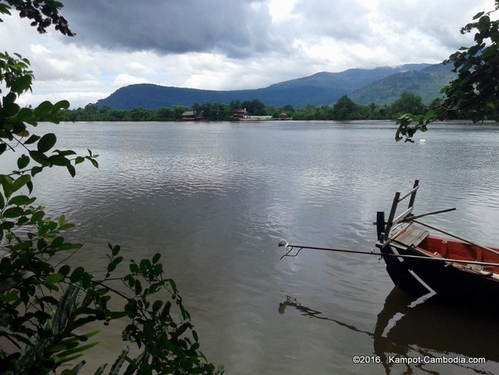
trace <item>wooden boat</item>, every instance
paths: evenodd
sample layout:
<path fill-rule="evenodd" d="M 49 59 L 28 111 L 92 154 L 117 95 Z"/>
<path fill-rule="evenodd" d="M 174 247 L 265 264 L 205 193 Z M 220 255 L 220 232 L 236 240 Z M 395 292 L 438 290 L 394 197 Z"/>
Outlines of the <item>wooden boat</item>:
<path fill-rule="evenodd" d="M 413 188 L 408 194 L 401 196 L 400 192 L 396 193 L 387 221 L 383 212 L 377 212 L 377 227 L 378 241 L 376 245 L 379 249 L 386 264 L 387 272 L 397 287 L 414 297 L 419 297 L 428 293 L 434 292 L 441 296 L 462 299 L 471 299 L 480 300 L 485 303 L 493 303 L 499 295 L 499 249 L 477 244 L 423 223 L 419 219 L 425 216 L 450 211 L 454 209 L 442 210 L 428 213 L 421 215 L 414 215 L 413 211 L 416 194 L 420 183 L 416 181 Z M 406 199 L 410 199 L 407 208 L 396 217 L 399 204 Z M 431 235 L 429 230 L 442 232 L 445 236 Z"/>

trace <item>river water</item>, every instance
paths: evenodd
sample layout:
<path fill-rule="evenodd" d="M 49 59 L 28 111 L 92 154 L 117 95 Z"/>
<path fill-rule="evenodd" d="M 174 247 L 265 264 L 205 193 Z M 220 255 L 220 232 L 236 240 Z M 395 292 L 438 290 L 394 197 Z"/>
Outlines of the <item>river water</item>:
<path fill-rule="evenodd" d="M 432 298 L 410 301 L 394 287 L 378 257 L 349 254 L 302 251 L 298 257 L 280 259 L 284 251 L 276 245 L 282 237 L 291 243 L 370 251 L 376 240 L 374 223 L 376 211 L 388 210 L 396 190 L 408 191 L 416 178 L 422 182 L 416 203 L 416 213 L 456 207 L 457 211 L 428 218 L 426 222 L 490 246 L 499 244 L 499 127 L 490 124 L 438 123 L 427 133 L 417 135 L 414 144 L 394 142 L 394 122 L 265 122 L 261 123 L 92 123 L 60 124 L 54 129 L 59 139 L 58 147 L 99 154 L 99 170 L 83 164 L 74 180 L 64 171 L 53 170 L 37 177 L 36 196 L 55 215 L 63 214 L 78 227 L 70 236 L 86 243 L 77 262 L 94 269 L 109 243 L 120 244 L 126 257 L 150 256 L 160 251 L 167 276 L 175 279 L 194 322 L 204 352 L 210 361 L 225 364 L 227 374 L 427 374 L 499 373 L 499 348 L 496 344 L 497 312 L 467 306 L 450 306 Z M 392 363 L 394 356 L 409 358 L 486 358 L 486 364 Z M 108 349 L 117 345 L 101 336 L 102 345 L 95 355 L 95 362 L 104 361 Z M 353 364 L 353 355 L 370 356 L 381 364 Z M 44 125 L 41 130 L 50 130 L 53 126 Z"/>

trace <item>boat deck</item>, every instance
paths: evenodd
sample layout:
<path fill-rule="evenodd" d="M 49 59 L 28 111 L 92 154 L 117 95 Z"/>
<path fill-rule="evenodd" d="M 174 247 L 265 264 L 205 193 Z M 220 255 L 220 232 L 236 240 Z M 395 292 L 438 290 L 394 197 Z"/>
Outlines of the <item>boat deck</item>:
<path fill-rule="evenodd" d="M 394 240 L 398 243 L 404 245 L 408 247 L 413 246 L 417 246 L 430 234 L 428 230 L 414 225 L 410 225 L 404 227 L 399 233 L 394 236 Z"/>

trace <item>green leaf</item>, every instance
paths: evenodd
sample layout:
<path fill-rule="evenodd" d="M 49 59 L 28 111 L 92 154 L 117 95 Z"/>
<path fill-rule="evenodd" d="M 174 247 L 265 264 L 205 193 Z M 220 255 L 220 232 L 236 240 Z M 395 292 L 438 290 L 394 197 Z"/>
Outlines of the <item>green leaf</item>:
<path fill-rule="evenodd" d="M 430 110 L 425 113 L 424 118 L 426 121 L 430 121 L 430 122 L 435 120 L 437 116 L 437 115 L 436 111 L 432 110 Z"/>
<path fill-rule="evenodd" d="M 54 133 L 49 133 L 42 136 L 42 137 L 38 142 L 37 146 L 37 150 L 42 153 L 49 151 L 52 147 L 56 144 L 57 138 Z"/>
<path fill-rule="evenodd" d="M 163 272 L 163 265 L 160 263 L 159 263 L 154 266 L 153 271 L 155 275 L 161 275 Z"/>
<path fill-rule="evenodd" d="M 121 249 L 119 245 L 114 246 L 114 247 L 110 244 L 108 244 L 111 249 L 112 255 L 115 256 L 119 254 L 120 250 Z"/>
<path fill-rule="evenodd" d="M 151 263 L 148 259 L 147 259 L 142 259 L 139 264 L 141 272 L 146 272 L 149 267 L 150 269 Z"/>
<path fill-rule="evenodd" d="M 16 294 L 18 293 L 10 293 L 8 294 L 0 294 L 0 302 L 10 302 L 17 301 L 19 298 L 20 297 Z"/>
<path fill-rule="evenodd" d="M 48 158 L 49 165 L 63 166 L 67 166 L 70 165 L 70 160 L 64 156 L 60 155 L 53 155 Z"/>
<path fill-rule="evenodd" d="M 48 101 L 43 101 L 45 102 L 40 103 L 34 111 L 34 113 L 35 117 L 39 118 L 43 118 L 44 116 L 48 114 L 52 111 L 53 105 L 52 103 Z"/>
<path fill-rule="evenodd" d="M 84 273 L 82 279 L 81 284 L 83 289 L 89 289 L 92 281 L 92 277 L 90 274 L 86 273 Z"/>
<path fill-rule="evenodd" d="M 65 223 L 64 225 L 60 225 L 60 230 L 63 231 L 68 230 L 74 227 L 75 225 L 71 223 Z"/>
<path fill-rule="evenodd" d="M 100 332 L 100 330 L 97 330 L 93 331 L 86 333 L 83 335 L 81 335 L 87 339 L 89 339 L 93 337 L 98 335 Z"/>
<path fill-rule="evenodd" d="M 76 243 L 66 243 L 62 245 L 57 249 L 61 251 L 76 250 L 80 249 L 82 246 L 82 244 Z"/>
<path fill-rule="evenodd" d="M 65 100 L 61 100 L 61 101 L 56 102 L 53 106 L 52 112 L 54 112 L 58 111 L 62 109 L 67 110 L 70 106 L 70 105 L 69 101 Z"/>
<path fill-rule="evenodd" d="M 17 98 L 17 97 L 16 93 L 12 92 L 11 92 L 4 96 L 3 99 L 3 105 L 5 106 L 12 103 L 16 103 L 15 102 Z"/>
<path fill-rule="evenodd" d="M 30 90 L 32 83 L 32 76 L 28 75 L 25 75 L 18 78 L 11 83 L 11 90 L 15 92 L 20 94 L 26 91 Z"/>
<path fill-rule="evenodd" d="M 34 212 L 31 218 L 31 222 L 34 223 L 38 222 L 38 221 L 42 220 L 45 215 L 45 212 L 41 210 Z"/>
<path fill-rule="evenodd" d="M 119 375 L 121 368 L 125 361 L 127 357 L 129 351 L 128 347 L 127 349 L 123 350 L 114 363 L 111 368 L 109 375 Z"/>
<path fill-rule="evenodd" d="M 75 359 L 81 357 L 81 356 L 83 352 L 92 348 L 99 344 L 99 342 L 94 342 L 89 344 L 81 346 L 59 353 L 58 353 L 57 357 L 59 358 L 59 363 L 65 363 Z"/>
<path fill-rule="evenodd" d="M 32 204 L 36 199 L 36 198 L 23 195 L 18 195 L 20 196 L 16 196 L 10 199 L 8 203 L 10 205 L 20 206 L 24 206 L 30 204 Z"/>
<path fill-rule="evenodd" d="M 33 244 L 32 241 L 22 241 L 15 245 L 10 247 L 10 250 L 14 252 L 17 251 L 24 251 L 32 247 Z"/>
<path fill-rule="evenodd" d="M 97 160 L 92 157 L 86 157 L 89 161 L 90 159 L 90 161 L 95 168 L 99 168 L 99 166 Z"/>
<path fill-rule="evenodd" d="M 29 218 L 25 216 L 21 216 L 16 222 L 17 227 L 18 226 L 22 226 L 28 223 L 29 223 Z"/>
<path fill-rule="evenodd" d="M 62 246 L 60 245 L 64 244 L 64 238 L 60 236 L 58 236 L 53 239 L 51 243 L 51 246 L 56 248 Z"/>
<path fill-rule="evenodd" d="M 66 219 L 65 215 L 60 215 L 57 220 L 57 222 L 60 227 L 65 225 L 66 221 Z"/>
<path fill-rule="evenodd" d="M 3 214 L 3 217 L 8 218 L 17 218 L 23 215 L 24 214 L 24 210 L 22 208 L 18 207 L 12 207 L 7 209 L 6 209 Z"/>
<path fill-rule="evenodd" d="M 72 331 L 98 320 L 103 320 L 100 318 L 102 315 L 102 309 L 98 310 L 86 308 L 81 308 L 80 311 L 79 316 L 85 316 L 82 318 L 76 319 L 72 321 L 68 328 Z M 85 334 L 85 340 L 92 336 L 86 336 L 89 334 Z M 99 333 L 99 331 L 95 331 L 95 334 Z M 93 333 L 89 333 L 92 335 L 93 337 Z"/>
<path fill-rule="evenodd" d="M 31 135 L 24 143 L 25 145 L 32 144 L 36 142 L 40 139 L 40 136 L 36 135 Z"/>
<path fill-rule="evenodd" d="M 135 284 L 134 287 L 136 295 L 139 295 L 142 291 L 143 289 L 141 284 L 139 280 L 135 280 Z M 140 301 L 139 302 L 140 304 Z"/>
<path fill-rule="evenodd" d="M 62 371 L 61 375 L 75 375 L 79 373 L 79 372 L 83 367 L 86 363 L 87 362 L 83 360 L 71 369 L 66 369 Z"/>
<path fill-rule="evenodd" d="M 41 251 L 46 251 L 47 243 L 47 241 L 43 238 L 39 238 L 37 242 L 37 249 Z M 48 230 L 48 228 L 43 231 L 44 233 L 43 234 L 45 234 L 47 230 Z M 41 235 L 42 233 L 42 231 L 41 230 L 40 233 Z"/>
<path fill-rule="evenodd" d="M 483 11 L 482 11 L 478 13 L 473 17 L 473 20 L 475 20 L 479 18 L 486 13 Z"/>
<path fill-rule="evenodd" d="M 65 156 L 75 155 L 76 153 L 75 151 L 71 150 L 55 150 L 54 152 L 58 154 L 58 155 Z"/>
<path fill-rule="evenodd" d="M 23 154 L 22 156 L 18 158 L 17 163 L 17 165 L 19 169 L 23 169 L 27 167 L 30 161 L 30 159 L 27 155 Z"/>
<path fill-rule="evenodd" d="M 67 276 L 71 270 L 71 267 L 68 265 L 64 265 L 59 269 L 59 273 L 65 276 Z"/>
<path fill-rule="evenodd" d="M 2 109 L 2 117 L 5 118 L 9 118 L 13 117 L 18 114 L 19 110 L 20 110 L 20 106 L 13 102 L 6 102 L 8 103 L 4 103 L 4 105 Z"/>
<path fill-rule="evenodd" d="M 98 368 L 94 374 L 95 375 L 102 375 L 107 366 L 107 364 L 104 364 L 102 365 Z"/>
<path fill-rule="evenodd" d="M 29 123 L 33 123 L 33 110 L 29 108 L 21 108 L 21 110 L 19 112 L 16 117 L 16 120 L 23 123 L 25 122 Z"/>
<path fill-rule="evenodd" d="M 14 192 L 20 189 L 31 181 L 31 176 L 27 175 L 23 175 L 12 181 L 13 182 L 11 188 L 12 188 L 12 192 Z"/>
<path fill-rule="evenodd" d="M 45 281 L 45 285 L 52 285 L 64 280 L 65 276 L 63 274 L 57 273 L 56 274 L 50 275 Z"/>
<path fill-rule="evenodd" d="M 152 263 L 154 264 L 158 263 L 158 262 L 160 259 L 161 255 L 160 253 L 156 253 L 153 257 L 152 259 Z"/>
<path fill-rule="evenodd" d="M 42 166 L 50 166 L 49 159 L 43 152 L 32 150 L 29 151 L 30 156 L 34 161 L 38 163 Z M 34 167 L 32 170 L 32 176 L 33 174 Z M 35 174 L 39 172 L 38 170 Z"/>
<path fill-rule="evenodd" d="M 134 273 L 138 273 L 139 272 L 139 268 L 137 264 L 135 263 L 130 263 L 129 267 L 130 271 L 130 272 Z"/>
<path fill-rule="evenodd" d="M 26 130 L 20 130 L 22 131 L 17 131 L 15 134 L 16 136 L 21 137 L 27 137 L 29 136 L 29 132 Z"/>
<path fill-rule="evenodd" d="M 31 169 L 31 176 L 33 177 L 37 174 L 43 171 L 43 167 L 37 166 L 36 166 Z"/>
<path fill-rule="evenodd" d="M 13 229 L 12 228 L 16 225 L 13 222 L 5 221 L 0 224 L 0 231 L 7 230 Z M 1 239 L 1 234 L 0 237 Z"/>
<path fill-rule="evenodd" d="M 11 196 L 12 192 L 12 186 L 13 182 L 12 178 L 6 175 L 0 175 L 0 184 L 2 185 L 4 192 L 4 194 L 5 198 L 9 198 Z"/>
<path fill-rule="evenodd" d="M 168 281 L 170 285 L 174 292 L 175 290 L 175 293 L 178 289 L 177 288 L 176 282 L 172 279 L 171 278 L 166 281 Z"/>
<path fill-rule="evenodd" d="M 13 123 L 12 131 L 16 134 L 20 134 L 25 132 L 27 129 L 26 125 L 22 122 L 17 121 Z"/>
<path fill-rule="evenodd" d="M 9 6 L 6 4 L 0 4 L 0 13 L 10 15 L 12 14 L 9 12 Z"/>
<path fill-rule="evenodd" d="M 77 267 L 73 272 L 70 277 L 70 281 L 73 283 L 75 283 L 79 281 L 83 276 L 85 272 L 84 268 L 80 266 L 81 267 Z"/>
<path fill-rule="evenodd" d="M 69 164 L 66 166 L 71 176 L 71 177 L 75 177 L 76 173 L 76 170 L 74 166 L 70 164 Z"/>
<path fill-rule="evenodd" d="M 122 262 L 123 261 L 123 257 L 117 257 L 111 261 L 107 267 L 107 271 L 109 272 L 113 272 L 118 264 Z"/>
<path fill-rule="evenodd" d="M 155 312 L 159 311 L 163 304 L 163 301 L 159 300 L 158 300 L 153 303 L 152 308 L 153 312 Z"/>
<path fill-rule="evenodd" d="M 154 331 L 150 324 L 144 324 L 143 329 L 143 333 L 147 341 L 152 342 L 154 341 Z"/>

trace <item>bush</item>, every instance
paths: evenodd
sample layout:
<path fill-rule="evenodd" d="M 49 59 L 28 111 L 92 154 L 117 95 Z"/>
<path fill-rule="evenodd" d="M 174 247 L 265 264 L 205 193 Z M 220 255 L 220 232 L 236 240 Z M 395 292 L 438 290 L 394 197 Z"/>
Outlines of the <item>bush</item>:
<path fill-rule="evenodd" d="M 5 87 L 6 92 L 0 103 L 0 159 L 10 152 L 19 153 L 11 172 L 0 175 L 0 374 L 46 374 L 61 370 L 63 375 L 76 374 L 84 367 L 84 353 L 98 343 L 89 341 L 100 332 L 89 330 L 89 323 L 101 321 L 108 326 L 113 319 L 127 319 L 123 339 L 140 352 L 131 359 L 127 346 L 118 357 L 107 373 L 144 374 L 211 374 L 222 373 L 223 369 L 208 362 L 200 350 L 197 336 L 174 281 L 164 277 L 159 253 L 150 259 L 128 260 L 128 269 L 117 269 L 126 262 L 120 254 L 120 247 L 109 245 L 101 275 L 91 274 L 82 267 L 71 267 L 70 257 L 83 247 L 79 244 L 67 242 L 62 234 L 73 227 L 63 216 L 54 219 L 47 217 L 44 207 L 34 205 L 37 199 L 32 196 L 35 175 L 53 167 L 64 167 L 75 177 L 77 164 L 88 161 L 98 168 L 97 156 L 89 150 L 87 155 L 77 155 L 73 150 L 60 150 L 56 148 L 57 138 L 53 132 L 40 136 L 33 132 L 40 120 L 58 124 L 61 113 L 69 107 L 68 101 L 44 102 L 35 108 L 22 108 L 15 102 L 20 95 L 31 89 L 33 77 L 28 60 L 17 54 L 0 53 L 0 88 Z M 6 1 L 0 4 L 0 13 L 8 14 L 12 4 L 42 32 L 53 23 L 63 34 L 72 35 L 63 18 L 58 15 L 60 3 L 48 0 L 35 2 Z M 95 373 L 102 374 L 108 365 L 104 363 Z M 118 290 L 116 283 L 123 284 Z"/>

